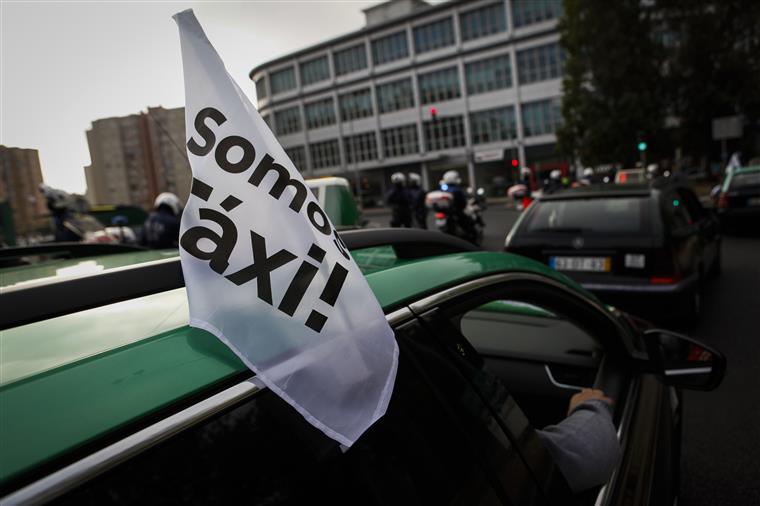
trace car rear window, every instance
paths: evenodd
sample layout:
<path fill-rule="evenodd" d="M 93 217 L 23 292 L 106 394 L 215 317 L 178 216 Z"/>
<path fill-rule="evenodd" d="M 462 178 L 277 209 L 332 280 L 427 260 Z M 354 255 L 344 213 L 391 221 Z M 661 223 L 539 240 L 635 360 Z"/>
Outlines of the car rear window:
<path fill-rule="evenodd" d="M 730 185 L 730 189 L 736 189 L 754 186 L 760 186 L 760 171 L 756 172 L 752 172 L 736 174 L 732 179 Z"/>
<path fill-rule="evenodd" d="M 542 201 L 528 218 L 525 230 L 529 233 L 574 233 L 616 235 L 650 235 L 652 230 L 650 214 L 650 198 L 643 197 L 612 197 Z"/>

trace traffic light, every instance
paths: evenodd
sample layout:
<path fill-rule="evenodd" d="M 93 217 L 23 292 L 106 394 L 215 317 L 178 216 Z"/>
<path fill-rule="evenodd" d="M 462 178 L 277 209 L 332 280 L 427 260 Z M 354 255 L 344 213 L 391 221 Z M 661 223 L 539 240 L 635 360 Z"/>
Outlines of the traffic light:
<path fill-rule="evenodd" d="M 517 168 L 519 166 L 519 162 L 518 160 L 513 158 L 511 161 L 511 166 Z"/>
<path fill-rule="evenodd" d="M 436 107 L 435 106 L 431 106 L 429 110 L 431 117 L 431 118 L 433 121 L 437 120 L 437 114 L 438 112 Z"/>
<path fill-rule="evenodd" d="M 644 141 L 640 141 L 637 146 L 638 150 L 638 151 L 642 152 L 646 151 L 647 147 L 647 143 Z"/>

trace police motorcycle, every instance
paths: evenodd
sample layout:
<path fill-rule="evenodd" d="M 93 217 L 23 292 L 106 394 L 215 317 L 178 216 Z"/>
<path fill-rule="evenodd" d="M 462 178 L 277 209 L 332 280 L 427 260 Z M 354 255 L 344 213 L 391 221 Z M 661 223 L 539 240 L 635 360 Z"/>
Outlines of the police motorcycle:
<path fill-rule="evenodd" d="M 53 188 L 45 184 L 41 184 L 38 189 L 44 197 L 53 222 L 54 242 L 114 243 L 120 240 L 107 230 L 96 218 L 89 214 L 89 205 L 82 195 L 71 194 L 62 190 Z"/>
<path fill-rule="evenodd" d="M 460 186 L 461 180 L 456 171 L 447 171 L 440 182 L 438 190 L 433 190 L 426 195 L 425 201 L 426 207 L 434 212 L 435 224 L 439 231 L 464 239 L 476 245 L 481 245 L 483 238 L 483 230 L 485 225 L 482 216 L 483 211 L 482 198 L 476 192 L 463 190 Z M 464 199 L 464 205 L 460 201 Z"/>

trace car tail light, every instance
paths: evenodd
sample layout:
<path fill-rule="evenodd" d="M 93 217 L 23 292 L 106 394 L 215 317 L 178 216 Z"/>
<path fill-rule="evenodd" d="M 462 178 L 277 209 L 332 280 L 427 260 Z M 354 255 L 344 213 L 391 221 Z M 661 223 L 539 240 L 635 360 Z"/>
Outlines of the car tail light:
<path fill-rule="evenodd" d="M 626 183 L 627 179 L 627 174 L 625 173 L 620 173 L 619 179 L 619 183 Z"/>
<path fill-rule="evenodd" d="M 675 284 L 680 280 L 680 276 L 674 275 L 676 276 L 653 276 L 649 279 L 651 284 L 657 284 L 661 285 L 668 284 Z"/>
<path fill-rule="evenodd" d="M 435 218 L 438 219 L 445 219 L 445 213 L 441 212 L 436 212 L 435 214 Z"/>
<path fill-rule="evenodd" d="M 727 196 L 725 192 L 720 192 L 718 200 L 717 207 L 721 209 L 727 209 L 729 206 L 729 202 Z"/>

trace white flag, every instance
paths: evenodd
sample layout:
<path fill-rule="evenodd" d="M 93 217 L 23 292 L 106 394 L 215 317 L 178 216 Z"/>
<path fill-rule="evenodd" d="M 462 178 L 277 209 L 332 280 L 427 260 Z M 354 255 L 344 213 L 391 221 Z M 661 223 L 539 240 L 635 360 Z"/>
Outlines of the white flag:
<path fill-rule="evenodd" d="M 187 149 L 193 175 L 192 192 L 182 217 L 180 236 L 180 255 L 189 299 L 190 325 L 207 330 L 226 343 L 265 384 L 331 438 L 348 447 L 385 412 L 392 392 L 398 360 L 398 346 L 376 298 L 312 192 L 249 100 L 233 80 L 190 9 L 174 15 L 179 28 L 185 81 Z"/>

